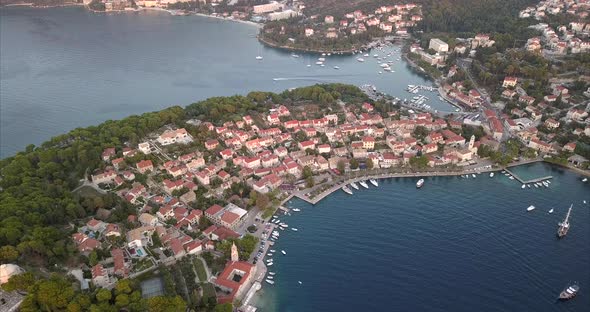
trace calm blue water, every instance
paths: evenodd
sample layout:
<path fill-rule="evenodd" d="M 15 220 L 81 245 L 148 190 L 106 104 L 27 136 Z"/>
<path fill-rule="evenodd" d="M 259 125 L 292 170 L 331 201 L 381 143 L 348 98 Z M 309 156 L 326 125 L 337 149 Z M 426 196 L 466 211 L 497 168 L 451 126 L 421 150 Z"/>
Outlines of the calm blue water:
<path fill-rule="evenodd" d="M 318 55 L 305 55 L 296 59 L 289 53 L 264 47 L 256 40 L 257 28 L 249 25 L 195 16 L 173 16 L 160 12 L 129 13 L 108 15 L 90 13 L 81 7 L 48 9 L 0 8 L 0 157 L 10 156 L 30 143 L 38 144 L 52 137 L 77 127 L 97 124 L 103 121 L 160 109 L 173 105 L 185 105 L 209 97 L 248 93 L 253 90 L 280 91 L 293 87 L 328 82 L 341 82 L 359 85 L 370 83 L 376 85 L 378 89 L 403 98 L 411 96 L 403 90 L 409 84 L 429 84 L 425 79 L 412 73 L 403 61 L 397 61 L 398 51 L 392 56 L 394 73 L 377 74 L 381 69 L 373 57 L 368 57 L 366 62 L 360 63 L 353 57 L 328 57 L 325 68 L 315 65 Z M 425 92 L 432 99 L 428 104 L 441 111 L 451 111 L 450 105 L 440 102 L 434 93 Z M 255 60 L 256 55 L 263 55 L 264 61 Z"/>
<path fill-rule="evenodd" d="M 541 164 L 519 167 L 518 172 L 531 174 L 531 178 L 549 175 L 555 176 L 550 188 L 521 190 L 519 183 L 502 176 L 491 178 L 483 174 L 474 179 L 449 178 L 443 177 L 426 178 L 425 186 L 418 191 L 415 187 L 416 179 L 399 179 L 381 180 L 378 188 L 362 189 L 351 196 L 339 191 L 314 206 L 295 199 L 289 206 L 302 208 L 302 212 L 279 218 L 300 231 L 283 231 L 274 249 L 287 251 L 287 255 L 275 254 L 275 263 L 269 270 L 276 272 L 275 285 L 264 284 L 258 303 L 262 311 L 529 311 L 588 311 L 590 301 L 590 205 L 582 205 L 584 199 L 590 201 L 590 184 L 581 182 L 578 174 Z M 577 280 L 583 289 L 574 301 L 557 303 L 555 298 L 570 280 Z M 570 203 L 574 203 L 570 231 L 566 239 L 558 240 L 555 235 L 558 223 L 564 216 Z M 538 207 L 534 212 L 526 212 L 526 208 L 532 204 Z M 555 208 L 553 215 L 546 212 L 551 208 Z"/>

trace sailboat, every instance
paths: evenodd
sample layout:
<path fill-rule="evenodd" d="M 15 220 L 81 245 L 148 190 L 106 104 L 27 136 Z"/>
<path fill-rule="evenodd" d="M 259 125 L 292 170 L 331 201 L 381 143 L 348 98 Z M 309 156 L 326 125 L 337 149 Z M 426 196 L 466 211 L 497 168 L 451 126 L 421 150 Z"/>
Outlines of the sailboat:
<path fill-rule="evenodd" d="M 557 234 L 558 238 L 562 238 L 567 235 L 567 233 L 569 230 L 570 226 L 569 222 L 569 218 L 571 213 L 572 207 L 573 209 L 573 204 L 571 204 L 571 206 L 569 208 L 565 218 L 562 222 L 558 223 L 559 227 L 558 226 Z"/>

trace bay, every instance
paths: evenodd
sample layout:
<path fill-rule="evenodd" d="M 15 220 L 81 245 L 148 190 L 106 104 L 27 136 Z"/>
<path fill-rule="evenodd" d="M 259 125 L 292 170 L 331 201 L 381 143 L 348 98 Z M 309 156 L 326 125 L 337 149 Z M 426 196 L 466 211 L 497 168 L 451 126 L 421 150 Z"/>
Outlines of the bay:
<path fill-rule="evenodd" d="M 79 7 L 69 7 L 41 9 L 11 7 L 0 9 L 0 157 L 9 157 L 29 144 L 37 144 L 77 127 L 95 125 L 106 120 L 119 118 L 176 105 L 184 106 L 196 101 L 212 97 L 247 93 L 254 90 L 279 92 L 289 88 L 320 83 L 340 82 L 358 85 L 373 84 L 379 90 L 401 98 L 415 97 L 404 90 L 408 84 L 431 85 L 429 81 L 413 72 L 399 57 L 399 45 L 384 52 L 372 52 L 362 64 L 353 56 L 326 56 L 325 68 L 315 65 L 318 55 L 305 54 L 295 59 L 290 52 L 264 47 L 256 40 L 258 28 L 251 25 L 199 16 L 172 16 L 165 12 L 147 11 L 137 13 L 105 14 L 93 13 Z M 393 73 L 377 74 L 382 70 L 374 57 L 374 53 L 391 53 Z M 437 93 L 424 92 L 431 100 L 426 103 L 441 111 L 453 111 L 452 106 L 439 100 Z M 261 62 L 254 59 L 258 55 L 265 57 Z"/>
<path fill-rule="evenodd" d="M 416 178 L 379 179 L 379 187 L 355 190 L 352 197 L 339 190 L 314 206 L 295 199 L 287 206 L 303 210 L 278 218 L 299 231 L 283 231 L 274 249 L 287 251 L 287 255 L 276 254 L 270 270 L 276 272 L 274 285 L 264 284 L 256 304 L 262 312 L 317 311 L 587 311 L 590 301 L 586 288 L 590 287 L 590 206 L 582 201 L 590 201 L 590 184 L 582 182 L 579 175 L 559 167 L 539 163 L 515 168 L 514 172 L 527 178 L 554 177 L 549 188 L 521 189 L 519 183 L 498 173 L 491 179 L 486 173 L 467 179 L 456 177 L 427 177 L 423 188 L 415 189 Z M 561 290 L 571 281 L 577 281 L 582 288 L 578 297 L 568 302 L 558 302 L 556 298 Z M 573 202 L 571 229 L 566 237 L 560 240 L 556 238 L 557 223 L 562 220 Z M 538 209 L 527 213 L 526 208 L 532 204 Z M 547 212 L 550 208 L 556 209 L 552 215 Z"/>

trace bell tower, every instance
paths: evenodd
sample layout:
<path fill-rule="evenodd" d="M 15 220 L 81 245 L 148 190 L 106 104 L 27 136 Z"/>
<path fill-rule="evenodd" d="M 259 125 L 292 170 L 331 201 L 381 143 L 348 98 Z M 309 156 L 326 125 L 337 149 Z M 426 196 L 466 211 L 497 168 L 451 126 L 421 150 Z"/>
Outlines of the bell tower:
<path fill-rule="evenodd" d="M 235 244 L 236 243 L 232 243 L 231 252 L 231 261 L 234 262 L 239 261 L 239 256 L 237 248 Z"/>

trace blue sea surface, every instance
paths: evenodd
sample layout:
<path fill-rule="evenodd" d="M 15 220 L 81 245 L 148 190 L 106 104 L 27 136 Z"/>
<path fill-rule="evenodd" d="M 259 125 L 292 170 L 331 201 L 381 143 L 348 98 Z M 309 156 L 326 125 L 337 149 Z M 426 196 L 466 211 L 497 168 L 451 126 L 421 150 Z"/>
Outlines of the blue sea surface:
<path fill-rule="evenodd" d="M 292 311 L 590 311 L 590 205 L 582 203 L 590 200 L 590 183 L 583 183 L 579 175 L 558 167 L 538 163 L 516 168 L 521 174 L 531 173 L 531 178 L 551 175 L 555 177 L 549 188 L 520 189 L 521 184 L 498 173 L 492 179 L 485 173 L 469 179 L 458 177 L 427 177 L 423 188 L 415 189 L 416 178 L 399 178 L 379 180 L 379 187 L 358 190 L 351 196 L 339 190 L 314 206 L 299 200 L 292 200 L 287 206 L 303 210 L 279 218 L 299 231 L 284 230 L 273 249 L 286 251 L 288 255 L 274 254 L 274 265 L 268 268 L 276 273 L 274 285 L 264 284 L 256 304 L 262 312 L 275 311 L 287 312 Z M 561 290 L 572 281 L 580 282 L 580 296 L 568 302 L 558 302 L 556 298 Z M 562 220 L 572 202 L 571 230 L 563 240 L 556 239 L 557 223 Z M 532 204 L 538 209 L 527 213 L 526 208 Z M 552 215 L 547 212 L 550 208 L 556 209 Z"/>

